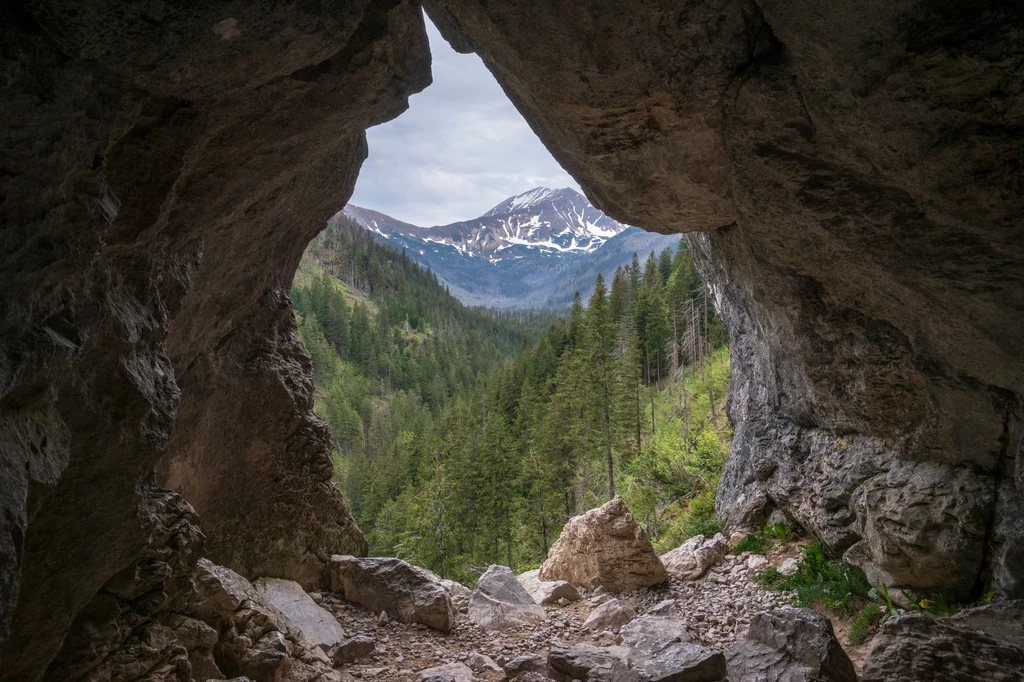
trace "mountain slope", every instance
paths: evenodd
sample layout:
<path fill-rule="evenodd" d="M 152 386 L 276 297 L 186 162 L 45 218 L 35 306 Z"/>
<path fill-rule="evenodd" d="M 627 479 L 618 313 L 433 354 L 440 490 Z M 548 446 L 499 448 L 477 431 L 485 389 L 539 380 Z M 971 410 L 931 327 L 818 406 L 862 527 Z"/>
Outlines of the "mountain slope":
<path fill-rule="evenodd" d="M 545 308 L 561 310 L 567 309 L 576 290 L 588 296 L 598 271 L 608 278 L 618 266 L 628 263 L 634 251 L 644 253 L 676 245 L 679 235 L 658 235 L 627 226 L 603 214 L 582 195 L 570 188 L 557 189 L 538 188 L 509 198 L 476 219 L 427 228 L 412 225 L 372 210 L 349 204 L 343 212 L 374 235 L 377 239 L 404 249 L 411 258 L 435 271 L 463 303 L 501 308 Z"/>

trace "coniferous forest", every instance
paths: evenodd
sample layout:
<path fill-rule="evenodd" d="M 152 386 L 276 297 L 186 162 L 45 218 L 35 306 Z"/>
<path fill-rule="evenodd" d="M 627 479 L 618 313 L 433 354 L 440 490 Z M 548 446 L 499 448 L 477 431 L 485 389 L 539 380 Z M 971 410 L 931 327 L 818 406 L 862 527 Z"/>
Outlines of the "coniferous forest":
<path fill-rule="evenodd" d="M 693 534 L 717 531 L 713 494 L 732 437 L 722 410 L 728 383 L 727 338 L 685 248 L 635 257 L 607 283 L 598 275 L 593 294 L 586 303 L 577 295 L 568 314 L 470 309 L 456 301 L 437 277 L 339 214 L 306 251 L 291 290 L 301 338 L 311 358 L 317 390 L 316 411 L 329 425 L 335 440 L 335 478 L 370 543 L 371 554 L 396 556 L 469 584 L 491 563 L 507 564 L 518 572 L 540 564 L 567 519 L 620 494 L 658 547 L 667 550 Z"/>

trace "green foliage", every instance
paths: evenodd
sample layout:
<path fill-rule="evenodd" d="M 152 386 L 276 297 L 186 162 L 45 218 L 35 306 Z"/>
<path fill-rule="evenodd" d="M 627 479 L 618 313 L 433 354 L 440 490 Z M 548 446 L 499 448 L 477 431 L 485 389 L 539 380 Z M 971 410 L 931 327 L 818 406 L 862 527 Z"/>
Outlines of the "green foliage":
<path fill-rule="evenodd" d="M 851 615 L 855 599 L 868 597 L 870 588 L 863 573 L 855 567 L 840 561 L 827 559 L 822 541 L 803 546 L 803 556 L 795 573 L 786 577 L 773 568 L 764 571 L 756 577 L 757 582 L 769 588 L 795 592 L 795 604 L 804 607 L 821 607 Z"/>
<path fill-rule="evenodd" d="M 883 620 L 885 615 L 881 609 L 877 604 L 868 604 L 861 609 L 851 620 L 847 636 L 849 643 L 856 645 L 863 643 L 875 626 Z"/>
<path fill-rule="evenodd" d="M 717 345 L 710 331 L 716 323 L 688 254 L 666 252 L 617 271 L 609 291 L 599 276 L 589 302 L 577 297 L 566 320 L 543 314 L 471 310 L 455 301 L 436 277 L 393 249 L 377 243 L 355 225 L 339 217 L 307 249 L 291 291 L 301 338 L 311 359 L 316 387 L 316 411 L 329 425 L 335 442 L 335 476 L 374 554 L 398 556 L 471 585 L 482 566 L 499 562 L 519 570 L 540 564 L 568 519 L 620 493 L 656 543 L 677 543 L 695 534 L 712 535 L 723 527 L 714 510 L 714 493 L 732 436 L 726 419 L 715 411 L 728 389 L 728 349 Z"/>
<path fill-rule="evenodd" d="M 732 550 L 734 554 L 740 554 L 744 552 L 750 552 L 756 554 L 763 554 L 770 548 L 771 544 L 767 535 L 764 531 L 747 534 L 743 539 L 734 546 Z"/>

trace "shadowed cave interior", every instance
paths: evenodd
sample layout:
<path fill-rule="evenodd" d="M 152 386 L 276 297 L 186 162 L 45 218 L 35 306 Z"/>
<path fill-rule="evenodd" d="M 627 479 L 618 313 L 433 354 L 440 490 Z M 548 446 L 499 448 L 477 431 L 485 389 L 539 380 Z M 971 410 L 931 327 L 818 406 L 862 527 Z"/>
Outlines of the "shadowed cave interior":
<path fill-rule="evenodd" d="M 365 129 L 399 115 L 431 79 L 423 9 L 457 51 L 478 53 L 531 127 L 595 205 L 618 221 L 663 233 L 682 233 L 729 333 L 732 372 L 728 410 L 735 436 L 715 504 L 733 529 L 756 529 L 778 508 L 879 587 L 942 591 L 966 602 L 988 594 L 1007 611 L 1024 599 L 1024 362 L 1024 169 L 1024 15 L 1015 2 L 838 2 L 609 2 L 446 0 L 265 3 L 6 2 L 2 11 L 3 133 L 0 173 L 0 443 L 0 663 L 3 679 L 326 679 L 337 672 L 293 632 L 274 627 L 249 580 L 291 579 L 309 591 L 332 590 L 331 555 L 366 555 L 367 544 L 332 479 L 330 434 L 313 410 L 312 365 L 298 338 L 288 290 L 305 246 L 349 198 L 366 151 Z M 864 679 L 927 679 L 926 649 L 905 642 L 951 637 L 946 625 L 915 616 L 894 625 L 889 657 L 868 665 Z M 1023 645 L 982 634 L 961 669 L 993 679 L 1018 679 Z"/>

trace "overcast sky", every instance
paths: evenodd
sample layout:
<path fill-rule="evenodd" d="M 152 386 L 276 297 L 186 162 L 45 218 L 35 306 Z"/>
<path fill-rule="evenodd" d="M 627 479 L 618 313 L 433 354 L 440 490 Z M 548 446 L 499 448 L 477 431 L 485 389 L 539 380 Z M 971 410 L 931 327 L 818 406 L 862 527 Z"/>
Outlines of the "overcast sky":
<path fill-rule="evenodd" d="M 409 109 L 393 121 L 368 129 L 369 156 L 363 165 L 351 202 L 417 225 L 430 226 L 476 218 L 506 198 L 539 186 L 580 188 L 547 151 L 503 93 L 478 56 L 456 54 L 427 19 L 427 28 L 432 56 L 433 84 L 420 94 L 411 96 Z"/>

